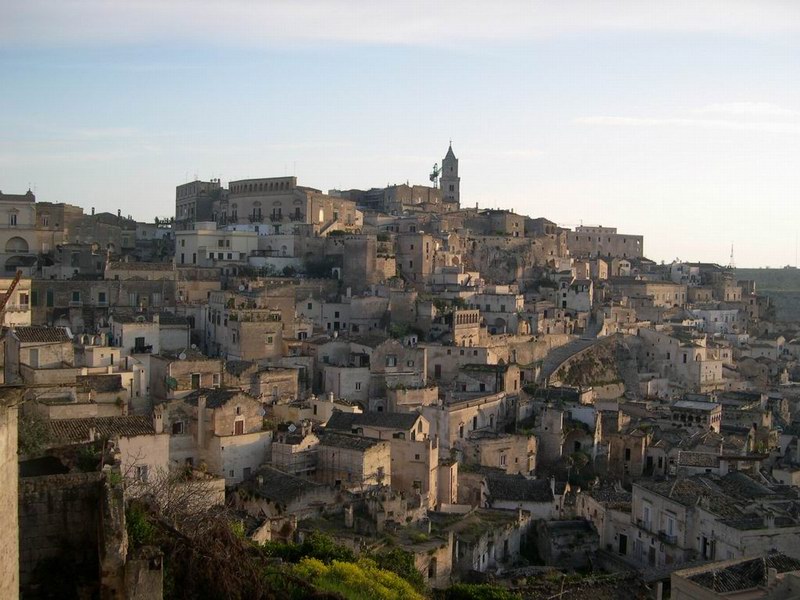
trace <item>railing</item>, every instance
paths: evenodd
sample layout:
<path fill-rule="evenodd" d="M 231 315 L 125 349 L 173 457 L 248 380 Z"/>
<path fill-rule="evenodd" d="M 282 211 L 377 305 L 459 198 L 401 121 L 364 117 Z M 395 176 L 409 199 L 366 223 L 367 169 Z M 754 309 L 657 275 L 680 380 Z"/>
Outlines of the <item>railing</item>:
<path fill-rule="evenodd" d="M 280 213 L 274 213 L 270 215 L 270 220 L 274 222 L 279 222 L 283 220 L 283 215 Z"/>
<path fill-rule="evenodd" d="M 293 214 L 290 214 L 289 217 L 290 221 L 303 221 L 304 219 L 304 215 L 302 214 L 297 213 Z"/>
<path fill-rule="evenodd" d="M 152 353 L 153 349 L 153 345 L 148 345 L 144 346 L 134 346 L 131 350 L 131 354 L 147 354 Z"/>
<path fill-rule="evenodd" d="M 22 311 L 26 311 L 30 310 L 30 304 L 6 304 L 5 309 L 8 312 Z"/>
<path fill-rule="evenodd" d="M 658 532 L 657 537 L 661 542 L 673 545 L 677 545 L 677 535 L 669 535 L 663 530 Z"/>

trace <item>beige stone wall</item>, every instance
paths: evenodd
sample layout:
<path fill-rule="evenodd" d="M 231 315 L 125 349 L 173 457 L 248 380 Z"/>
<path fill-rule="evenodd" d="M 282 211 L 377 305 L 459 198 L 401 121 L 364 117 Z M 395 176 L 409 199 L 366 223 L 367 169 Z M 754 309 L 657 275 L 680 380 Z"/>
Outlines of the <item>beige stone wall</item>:
<path fill-rule="evenodd" d="M 391 449 L 389 441 L 381 441 L 364 451 L 320 444 L 318 448 L 318 468 L 316 477 L 321 482 L 332 486 L 338 483 L 344 489 L 359 489 L 366 487 L 381 485 L 391 485 Z"/>
<path fill-rule="evenodd" d="M 3 533 L 0 537 L 0 598 L 17 599 L 19 594 L 19 542 L 18 499 L 17 495 L 18 483 L 17 438 L 17 392 L 3 389 L 0 395 L 0 529 Z"/>

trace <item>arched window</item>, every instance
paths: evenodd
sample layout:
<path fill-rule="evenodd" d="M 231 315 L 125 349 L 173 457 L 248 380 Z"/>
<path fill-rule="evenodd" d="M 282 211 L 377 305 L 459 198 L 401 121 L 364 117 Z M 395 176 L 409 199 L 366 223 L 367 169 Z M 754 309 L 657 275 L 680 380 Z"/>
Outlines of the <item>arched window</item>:
<path fill-rule="evenodd" d="M 18 236 L 16 236 L 9 239 L 6 244 L 5 249 L 6 252 L 21 253 L 25 253 L 29 252 L 29 246 L 26 240 Z"/>

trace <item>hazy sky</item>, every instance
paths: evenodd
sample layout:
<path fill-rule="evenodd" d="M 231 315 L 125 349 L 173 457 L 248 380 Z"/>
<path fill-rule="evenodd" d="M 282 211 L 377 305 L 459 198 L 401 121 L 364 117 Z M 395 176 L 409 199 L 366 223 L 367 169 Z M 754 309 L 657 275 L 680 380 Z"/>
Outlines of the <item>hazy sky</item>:
<path fill-rule="evenodd" d="M 211 1 L 5 0 L 0 5 L 0 191 L 16 194 L 34 185 L 38 200 L 72 203 L 149 219 L 174 213 L 174 186 L 194 178 L 227 180 L 296 174 L 301 184 L 323 189 L 380 186 L 408 181 L 426 185 L 433 162 L 440 162 L 452 137 L 462 176 L 462 205 L 500 206 L 567 225 L 602 224 L 645 236 L 645 253 L 655 260 L 703 260 L 727 263 L 732 242 L 738 267 L 794 264 L 800 221 L 800 2 L 712 0 L 498 2 L 442 1 Z"/>

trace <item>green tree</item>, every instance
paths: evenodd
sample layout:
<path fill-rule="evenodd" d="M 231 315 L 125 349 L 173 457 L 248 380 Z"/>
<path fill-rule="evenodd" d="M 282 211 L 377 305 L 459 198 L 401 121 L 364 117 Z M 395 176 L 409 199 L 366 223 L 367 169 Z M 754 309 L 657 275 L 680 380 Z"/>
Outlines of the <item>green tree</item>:
<path fill-rule="evenodd" d="M 21 414 L 18 421 L 18 450 L 20 455 L 35 456 L 42 452 L 50 439 L 50 431 L 46 419 L 36 412 L 32 411 L 26 414 Z"/>

